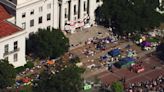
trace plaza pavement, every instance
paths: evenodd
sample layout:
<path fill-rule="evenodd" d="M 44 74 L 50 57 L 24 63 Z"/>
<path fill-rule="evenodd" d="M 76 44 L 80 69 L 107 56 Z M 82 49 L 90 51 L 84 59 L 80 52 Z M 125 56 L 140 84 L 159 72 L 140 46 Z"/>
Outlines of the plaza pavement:
<path fill-rule="evenodd" d="M 141 51 L 141 49 L 139 47 L 135 46 L 135 51 L 137 48 L 137 53 L 140 58 L 144 63 L 145 71 L 141 73 L 138 74 L 138 73 L 131 72 L 127 69 L 120 69 L 114 68 L 114 73 L 108 71 L 106 67 L 101 67 L 100 69 L 96 69 L 89 71 L 88 71 L 83 74 L 83 78 L 87 80 L 93 80 L 95 77 L 96 76 L 105 84 L 110 84 L 115 81 L 119 80 L 123 77 L 126 77 L 126 83 L 133 83 L 142 81 L 149 80 L 153 79 L 159 76 L 159 75 L 163 75 L 164 77 L 164 66 L 161 65 L 159 61 L 161 61 L 156 57 L 148 57 L 147 54 L 148 54 L 154 51 L 155 50 L 145 51 Z M 124 48 L 125 46 L 129 44 L 134 45 L 134 43 L 130 42 L 126 42 L 124 41 L 123 43 L 117 42 L 119 43 L 108 44 L 107 50 L 98 52 L 94 56 L 86 57 L 83 53 L 82 55 L 82 50 L 86 48 L 88 46 L 83 46 L 85 41 L 89 38 L 94 37 L 99 37 L 99 38 L 108 36 L 110 35 L 106 29 L 100 26 L 96 27 L 94 27 L 87 29 L 84 30 L 76 33 L 75 34 L 67 35 L 69 37 L 70 41 L 70 43 L 75 45 L 75 47 L 71 47 L 71 48 L 70 52 L 75 54 L 79 56 L 82 62 L 85 63 L 89 62 L 92 60 L 96 60 L 94 59 L 98 58 L 102 55 L 103 55 L 113 48 Z M 154 65 L 158 67 L 156 69 L 152 69 L 152 68 Z M 99 35 L 98 32 L 101 32 L 102 34 L 103 35 Z M 83 43 L 77 46 L 76 45 L 80 43 Z M 90 46 L 93 48 L 95 47 Z M 94 92 L 93 90 L 92 92 Z"/>
<path fill-rule="evenodd" d="M 83 29 L 77 29 L 75 33 L 71 34 L 67 34 L 65 35 L 69 38 L 70 42 L 70 47 L 71 45 L 70 50 L 75 49 L 84 45 L 85 44 L 85 40 L 86 41 L 90 38 L 96 37 L 99 38 L 103 38 L 109 36 L 109 33 L 107 29 L 101 26 L 94 26 L 89 28 Z M 101 34 L 97 34 L 100 32 L 101 32 Z M 71 46 L 72 45 L 74 46 Z"/>

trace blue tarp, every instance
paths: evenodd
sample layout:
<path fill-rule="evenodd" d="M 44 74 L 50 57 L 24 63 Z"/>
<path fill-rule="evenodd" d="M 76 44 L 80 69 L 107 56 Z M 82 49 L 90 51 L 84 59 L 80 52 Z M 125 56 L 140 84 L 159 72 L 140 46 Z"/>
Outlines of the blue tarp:
<path fill-rule="evenodd" d="M 127 57 L 120 60 L 120 61 L 115 63 L 116 67 L 120 67 L 125 66 L 131 65 L 130 64 L 135 62 L 135 59 L 130 57 Z"/>
<path fill-rule="evenodd" d="M 122 59 L 119 61 L 128 62 L 134 62 L 135 60 L 136 59 L 129 57 L 127 57 Z"/>
<path fill-rule="evenodd" d="M 143 46 L 150 47 L 151 46 L 151 42 L 145 41 L 144 41 L 140 44 Z"/>
<path fill-rule="evenodd" d="M 114 49 L 107 53 L 113 57 L 118 56 L 120 53 L 120 49 L 116 48 L 118 49 Z"/>

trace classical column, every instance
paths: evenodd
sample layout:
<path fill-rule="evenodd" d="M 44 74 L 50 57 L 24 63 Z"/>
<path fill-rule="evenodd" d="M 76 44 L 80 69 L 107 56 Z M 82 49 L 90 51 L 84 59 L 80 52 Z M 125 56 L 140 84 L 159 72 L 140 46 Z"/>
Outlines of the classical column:
<path fill-rule="evenodd" d="M 90 15 L 90 0 L 87 0 L 87 14 Z"/>
<path fill-rule="evenodd" d="M 81 17 L 81 8 L 82 10 L 81 5 L 81 0 L 78 0 L 78 19 L 82 18 Z"/>
<path fill-rule="evenodd" d="M 68 1 L 68 19 L 70 22 L 71 16 L 71 1 L 72 0 Z"/>
<path fill-rule="evenodd" d="M 59 5 L 59 29 L 61 29 L 61 14 L 62 16 L 61 11 L 61 6 L 62 6 L 60 2 Z"/>

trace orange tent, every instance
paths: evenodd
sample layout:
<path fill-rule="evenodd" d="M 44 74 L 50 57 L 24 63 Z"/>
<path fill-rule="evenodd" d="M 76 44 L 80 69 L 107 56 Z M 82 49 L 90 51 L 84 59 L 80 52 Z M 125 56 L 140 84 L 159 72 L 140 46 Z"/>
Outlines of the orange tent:
<path fill-rule="evenodd" d="M 52 65 L 54 64 L 54 61 L 50 60 L 47 60 L 47 64 Z"/>

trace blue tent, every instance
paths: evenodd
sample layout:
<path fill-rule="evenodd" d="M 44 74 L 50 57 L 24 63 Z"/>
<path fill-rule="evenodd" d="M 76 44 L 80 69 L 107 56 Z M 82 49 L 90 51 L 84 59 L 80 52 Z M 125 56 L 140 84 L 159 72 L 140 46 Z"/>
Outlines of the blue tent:
<path fill-rule="evenodd" d="M 112 56 L 113 57 L 118 56 L 120 53 L 120 49 L 116 48 L 118 49 L 114 49 L 108 52 L 108 54 Z"/>
<path fill-rule="evenodd" d="M 122 59 L 121 58 L 120 63 L 121 61 L 128 62 L 134 62 L 135 60 L 136 59 L 129 57 L 127 57 Z"/>
<path fill-rule="evenodd" d="M 135 62 L 135 59 L 130 57 L 127 57 L 120 60 L 120 61 L 115 63 L 115 66 L 120 68 L 123 67 L 127 67 L 131 65 L 131 64 Z"/>

